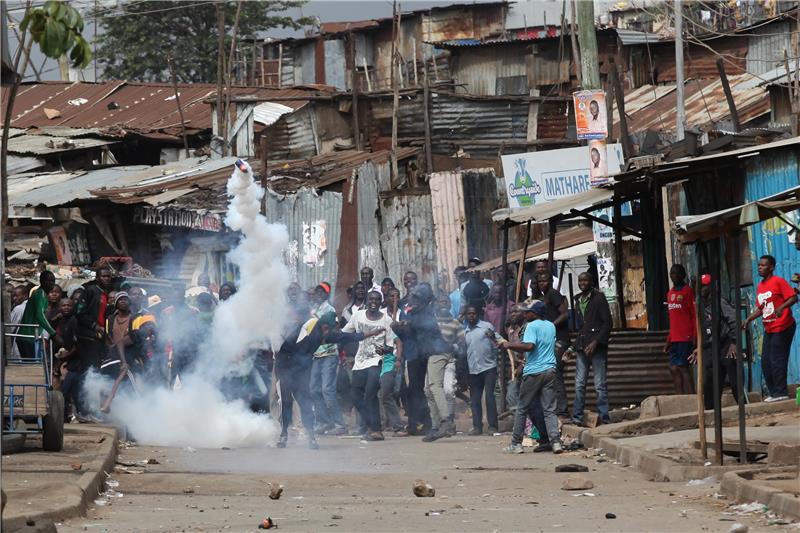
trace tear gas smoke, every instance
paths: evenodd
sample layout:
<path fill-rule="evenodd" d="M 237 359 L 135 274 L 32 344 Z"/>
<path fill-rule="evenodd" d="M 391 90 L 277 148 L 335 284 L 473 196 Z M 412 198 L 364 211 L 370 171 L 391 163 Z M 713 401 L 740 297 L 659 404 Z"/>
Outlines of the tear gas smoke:
<path fill-rule="evenodd" d="M 232 197 L 225 222 L 232 230 L 241 232 L 242 237 L 237 247 L 229 253 L 229 259 L 240 268 L 240 286 L 236 293 L 217 307 L 207 341 L 202 344 L 191 373 L 180 377 L 181 387 L 170 391 L 164 383 L 139 378 L 135 391 L 128 388 L 118 394 L 111 407 L 109 418 L 126 426 L 132 437 L 144 444 L 167 446 L 216 447 L 227 446 L 269 446 L 277 433 L 277 424 L 268 416 L 251 412 L 244 401 L 227 399 L 220 390 L 220 381 L 231 376 L 248 377 L 253 371 L 253 353 L 248 349 L 258 345 L 280 346 L 286 315 L 277 311 L 285 306 L 285 292 L 289 284 L 289 273 L 282 261 L 282 250 L 289 244 L 286 226 L 270 223 L 259 213 L 260 199 L 265 191 L 255 183 L 249 164 L 237 160 L 237 166 L 227 184 L 228 195 Z M 89 372 L 82 390 L 89 406 L 96 411 L 100 404 L 100 393 L 111 389 L 111 381 L 95 372 Z"/>

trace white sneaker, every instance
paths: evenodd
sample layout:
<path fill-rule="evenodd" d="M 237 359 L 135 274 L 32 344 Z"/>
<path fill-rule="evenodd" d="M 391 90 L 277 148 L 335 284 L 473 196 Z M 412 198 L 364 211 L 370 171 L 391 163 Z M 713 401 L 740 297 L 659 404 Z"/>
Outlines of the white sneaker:
<path fill-rule="evenodd" d="M 764 401 L 774 402 L 786 400 L 790 399 L 788 398 L 790 397 L 783 395 L 785 396 L 772 397 Z"/>
<path fill-rule="evenodd" d="M 551 443 L 552 449 L 552 453 L 555 454 L 560 454 L 563 452 L 563 448 L 561 442 L 559 441 L 555 441 Z"/>

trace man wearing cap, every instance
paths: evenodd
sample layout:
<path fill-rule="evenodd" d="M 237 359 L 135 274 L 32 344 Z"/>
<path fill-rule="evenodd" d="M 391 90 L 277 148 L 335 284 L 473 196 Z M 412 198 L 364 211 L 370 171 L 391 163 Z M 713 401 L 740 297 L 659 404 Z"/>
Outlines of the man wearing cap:
<path fill-rule="evenodd" d="M 597 408 L 601 423 L 610 422 L 606 379 L 607 369 L 607 352 L 610 335 L 613 323 L 609 306 L 605 295 L 592 287 L 592 278 L 587 271 L 578 276 L 578 286 L 581 291 L 575 303 L 579 327 L 575 343 L 569 348 L 568 353 L 576 353 L 575 396 L 573 407 L 572 423 L 582 426 L 586 391 L 586 384 L 590 366 L 594 373 L 594 382 L 597 398 Z"/>
<path fill-rule="evenodd" d="M 525 352 L 526 358 L 522 373 L 522 381 L 519 388 L 518 405 L 516 410 L 511 444 L 503 449 L 504 453 L 523 453 L 522 442 L 526 419 L 533 416 L 534 402 L 539 398 L 543 411 L 546 430 L 553 453 L 558 454 L 563 451 L 558 428 L 556 392 L 556 361 L 555 357 L 556 329 L 554 325 L 545 319 L 546 307 L 542 301 L 533 301 L 529 307 L 525 308 L 527 323 L 522 341 L 514 343 L 501 339 L 496 343 L 503 349 L 508 349 L 520 352 Z"/>
<path fill-rule="evenodd" d="M 323 343 L 314 352 L 310 378 L 310 392 L 313 400 L 316 417 L 316 423 L 315 432 L 320 433 L 327 433 L 339 435 L 345 434 L 347 430 L 343 418 L 337 395 L 337 372 L 339 365 L 337 343 Z M 329 302 L 331 287 L 327 282 L 322 282 L 315 288 L 314 295 L 316 303 L 311 313 L 313 317 L 320 319 L 324 316 L 332 314 L 335 318 L 335 310 Z"/>
<path fill-rule="evenodd" d="M 730 384 L 733 397 L 738 400 L 737 374 L 736 361 L 737 350 L 736 339 L 736 317 L 734 307 L 724 298 L 720 298 L 719 337 L 719 354 L 712 353 L 712 312 L 711 285 L 712 277 L 708 274 L 702 274 L 701 279 L 701 295 L 702 299 L 701 320 L 702 337 L 704 358 L 703 363 L 703 387 L 704 405 L 705 409 L 714 409 L 713 382 L 714 378 L 713 369 L 713 357 L 718 357 L 719 363 L 718 368 L 719 396 L 721 397 L 723 385 L 726 375 Z M 697 350 L 696 347 L 688 357 L 689 362 L 696 363 Z"/>

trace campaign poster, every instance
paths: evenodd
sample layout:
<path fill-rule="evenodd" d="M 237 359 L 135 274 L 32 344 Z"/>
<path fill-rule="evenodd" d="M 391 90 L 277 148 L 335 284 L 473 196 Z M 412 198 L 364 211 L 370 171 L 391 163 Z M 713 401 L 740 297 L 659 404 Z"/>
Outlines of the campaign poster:
<path fill-rule="evenodd" d="M 605 140 L 591 140 L 588 145 L 589 153 L 589 165 L 590 183 L 593 187 L 605 184 L 609 182 L 608 171 L 608 158 Z"/>
<path fill-rule="evenodd" d="M 606 139 L 608 135 L 607 126 L 606 96 L 604 91 L 600 89 L 598 90 L 586 90 L 573 93 L 573 101 L 575 114 L 577 135 L 577 139 Z"/>

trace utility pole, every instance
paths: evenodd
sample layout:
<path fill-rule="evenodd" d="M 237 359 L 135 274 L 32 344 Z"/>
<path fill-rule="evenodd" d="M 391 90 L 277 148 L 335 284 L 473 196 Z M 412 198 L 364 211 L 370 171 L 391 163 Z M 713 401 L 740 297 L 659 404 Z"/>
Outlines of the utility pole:
<path fill-rule="evenodd" d="M 397 157 L 398 131 L 399 97 L 399 66 L 397 60 L 398 52 L 398 40 L 400 29 L 400 14 L 396 0 L 393 4 L 393 28 L 391 54 L 391 80 L 393 92 L 392 123 L 391 152 L 391 171 L 390 182 L 393 188 L 395 187 L 399 178 L 399 173 Z"/>
<path fill-rule="evenodd" d="M 594 5 L 592 1 L 576 1 L 575 3 L 578 28 L 578 34 L 580 46 L 581 62 L 582 88 L 587 89 L 601 89 L 598 57 L 598 48 L 596 35 L 594 9 Z"/>
<path fill-rule="evenodd" d="M 684 67 L 682 27 L 683 29 L 682 0 L 675 0 L 674 8 L 675 12 L 675 39 L 676 85 L 677 106 L 676 123 L 676 141 L 682 141 L 685 137 L 685 107 L 684 84 Z"/>

